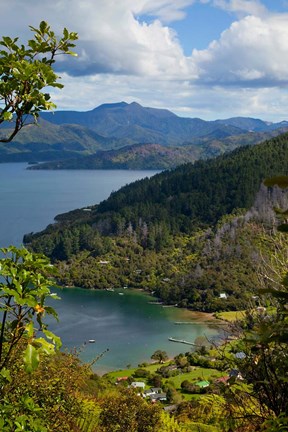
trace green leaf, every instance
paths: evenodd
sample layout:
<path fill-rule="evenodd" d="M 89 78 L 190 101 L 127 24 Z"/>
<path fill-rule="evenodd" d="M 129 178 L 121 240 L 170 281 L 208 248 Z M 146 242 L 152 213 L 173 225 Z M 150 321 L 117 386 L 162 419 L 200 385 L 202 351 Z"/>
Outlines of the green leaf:
<path fill-rule="evenodd" d="M 8 369 L 4 368 L 3 368 L 0 373 L 1 376 L 7 381 L 11 383 L 12 381 L 11 374 L 10 376 L 10 371 Z"/>
<path fill-rule="evenodd" d="M 32 338 L 34 334 L 34 325 L 32 320 L 30 323 L 25 326 L 25 330 L 26 328 L 28 338 Z"/>
<path fill-rule="evenodd" d="M 24 353 L 24 363 L 25 371 L 28 373 L 30 373 L 37 369 L 40 360 L 38 351 L 32 344 L 28 344 L 28 345 Z"/>
<path fill-rule="evenodd" d="M 9 121 L 13 119 L 13 114 L 9 112 L 3 112 L 5 113 L 1 115 L 5 121 Z"/>
<path fill-rule="evenodd" d="M 49 355 L 53 354 L 55 352 L 55 348 L 53 344 L 49 342 L 46 339 L 42 338 L 38 338 L 33 341 L 33 347 L 35 347 L 38 353 L 40 352 Z"/>
<path fill-rule="evenodd" d="M 55 345 L 56 349 L 59 349 L 62 345 L 61 339 L 52 332 L 45 329 L 43 329 L 43 332 L 48 339 L 52 340 Z"/>
<path fill-rule="evenodd" d="M 58 315 L 56 311 L 54 310 L 55 309 L 49 306 L 46 306 L 45 309 L 46 313 L 53 316 L 58 322 L 59 320 Z"/>

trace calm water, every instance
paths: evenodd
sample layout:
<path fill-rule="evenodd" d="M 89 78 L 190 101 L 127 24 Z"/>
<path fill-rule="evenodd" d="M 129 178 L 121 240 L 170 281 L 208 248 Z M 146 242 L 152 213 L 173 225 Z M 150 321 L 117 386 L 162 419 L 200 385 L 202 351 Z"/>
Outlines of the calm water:
<path fill-rule="evenodd" d="M 156 171 L 96 170 L 88 170 L 38 171 L 26 170 L 27 164 L 23 163 L 0 164 L 0 247 L 11 244 L 20 245 L 24 234 L 29 232 L 41 230 L 54 220 L 55 215 L 74 209 L 98 203 L 108 197 L 112 191 L 118 190 L 122 186 L 138 179 L 153 175 Z"/>
<path fill-rule="evenodd" d="M 217 330 L 202 324 L 176 326 L 173 321 L 181 321 L 181 310 L 174 308 L 166 308 L 148 303 L 149 298 L 141 292 L 130 292 L 122 289 L 123 295 L 119 295 L 119 291 L 112 292 L 102 291 L 89 291 L 74 288 L 61 290 L 60 295 L 62 300 L 54 304 L 60 316 L 60 324 L 50 323 L 51 328 L 62 338 L 64 347 L 81 349 L 80 357 L 86 361 L 91 361 L 100 353 L 109 348 L 109 352 L 96 364 L 95 370 L 102 371 L 125 367 L 129 364 L 136 365 L 141 362 L 149 360 L 152 353 L 157 349 L 164 349 L 171 356 L 189 350 L 190 346 L 167 341 L 170 336 L 194 342 L 196 336 L 203 335 L 210 337 L 217 334 Z M 0 247 L 7 246 L 11 244 L 20 245 L 24 234 L 33 231 L 39 231 L 53 221 L 55 215 L 73 209 L 98 203 L 109 196 L 111 192 L 128 183 L 144 177 L 153 175 L 153 171 L 102 171 L 88 171 L 84 170 L 70 171 L 27 171 L 24 163 L 12 164 L 0 164 Z M 96 344 L 84 343 L 90 339 L 96 339 Z"/>
<path fill-rule="evenodd" d="M 181 316 L 183 312 L 176 308 L 165 308 L 148 302 L 152 299 L 144 293 L 127 290 L 117 289 L 113 292 L 105 291 L 94 291 L 75 289 L 56 290 L 62 300 L 54 303 L 60 317 L 59 324 L 52 323 L 49 327 L 62 337 L 63 341 L 68 348 L 81 347 L 81 358 L 86 361 L 91 361 L 99 354 L 108 348 L 109 350 L 97 363 L 95 367 L 99 372 L 124 368 L 129 364 L 136 365 L 144 361 L 149 361 L 151 356 L 156 349 L 165 350 L 171 357 L 181 352 L 188 352 L 192 347 L 185 344 L 170 342 L 167 338 L 172 337 L 193 342 L 197 336 L 206 335 L 209 339 L 218 334 L 217 330 L 204 324 L 175 325 L 175 321 L 184 320 Z M 89 339 L 96 340 L 94 344 L 88 343 Z"/>

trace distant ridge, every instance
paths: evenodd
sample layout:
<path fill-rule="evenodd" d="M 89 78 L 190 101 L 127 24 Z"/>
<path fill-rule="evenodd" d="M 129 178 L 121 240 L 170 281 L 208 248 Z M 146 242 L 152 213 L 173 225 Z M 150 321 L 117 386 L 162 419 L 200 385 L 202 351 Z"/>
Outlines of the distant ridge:
<path fill-rule="evenodd" d="M 119 139 L 128 138 L 135 143 L 147 143 L 156 142 L 163 145 L 180 145 L 192 137 L 203 136 L 219 128 L 225 130 L 228 135 L 237 135 L 245 132 L 237 127 L 227 125 L 222 125 L 215 122 L 209 122 L 199 119 L 181 118 L 168 110 L 142 107 L 141 105 L 135 102 L 128 104 L 124 102 L 114 104 L 104 104 L 90 111 L 85 112 L 58 111 L 54 113 L 43 113 L 42 117 L 54 124 L 74 123 L 87 127 L 95 131 L 99 134 L 108 137 L 112 136 Z"/>
<path fill-rule="evenodd" d="M 171 148 L 185 146 L 186 150 L 182 153 L 194 153 L 194 159 L 212 157 L 246 144 L 254 144 L 288 130 L 288 122 L 284 120 L 279 123 L 272 123 L 258 119 L 238 117 L 221 120 L 207 121 L 197 118 L 180 117 L 166 109 L 160 109 L 141 106 L 138 102 L 127 103 L 123 101 L 116 103 L 105 103 L 89 111 L 70 111 L 42 112 L 40 118 L 39 127 L 32 126 L 24 127 L 11 145 L 0 145 L 0 162 L 9 161 L 43 161 L 60 160 L 91 155 L 100 150 L 104 151 L 123 148 L 135 144 L 155 144 Z M 185 161 L 191 161 L 190 157 Z"/>

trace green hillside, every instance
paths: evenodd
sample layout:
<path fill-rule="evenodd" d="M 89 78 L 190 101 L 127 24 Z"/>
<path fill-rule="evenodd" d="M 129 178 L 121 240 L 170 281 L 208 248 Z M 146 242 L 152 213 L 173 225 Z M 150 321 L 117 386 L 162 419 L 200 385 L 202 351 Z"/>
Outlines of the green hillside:
<path fill-rule="evenodd" d="M 4 143 L 0 143 L 0 162 L 21 161 L 40 161 L 64 159 L 84 155 L 95 153 L 97 150 L 122 146 L 130 142 L 122 142 L 113 138 L 106 138 L 85 127 L 77 125 L 55 125 L 41 119 L 38 126 L 32 124 L 24 127 L 13 142 L 8 144 Z"/>
<path fill-rule="evenodd" d="M 166 302 L 208 311 L 245 308 L 257 286 L 257 275 L 254 269 L 262 264 L 259 257 L 267 252 L 264 239 L 269 237 L 271 221 L 262 215 L 273 213 L 272 207 L 280 204 L 272 201 L 268 190 L 264 188 L 256 200 L 256 213 L 251 218 L 247 212 L 252 206 L 263 179 L 278 174 L 288 174 L 288 135 L 283 135 L 257 146 L 239 149 L 230 154 L 208 161 L 198 161 L 194 165 L 188 164 L 171 171 L 161 173 L 151 178 L 138 181 L 122 188 L 97 206 L 86 209 L 79 209 L 56 217 L 57 223 L 49 226 L 42 233 L 26 235 L 24 240 L 33 250 L 44 253 L 58 263 L 60 282 L 66 285 L 76 285 L 88 288 L 103 288 L 126 285 L 150 289 Z M 222 291 L 228 296 L 225 302 L 219 300 Z"/>
<path fill-rule="evenodd" d="M 158 144 L 135 144 L 130 146 L 126 146 L 120 149 L 113 150 L 99 151 L 92 155 L 59 161 L 49 162 L 32 166 L 30 169 L 36 170 L 43 169 L 130 169 L 146 169 L 157 170 L 174 168 L 181 164 L 194 161 L 200 157 L 201 153 L 201 149 L 197 146 L 181 147 L 165 147 Z"/>

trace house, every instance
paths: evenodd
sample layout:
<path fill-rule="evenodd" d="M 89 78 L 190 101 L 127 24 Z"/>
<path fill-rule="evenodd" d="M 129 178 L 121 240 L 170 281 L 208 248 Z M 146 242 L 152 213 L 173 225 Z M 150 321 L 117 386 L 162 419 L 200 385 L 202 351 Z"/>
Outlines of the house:
<path fill-rule="evenodd" d="M 146 389 L 148 390 L 144 390 L 143 394 L 142 394 L 144 398 L 149 397 L 150 397 L 155 394 L 153 390 L 152 392 L 152 389 Z"/>
<path fill-rule="evenodd" d="M 117 379 L 117 383 L 119 383 L 119 382 L 128 380 L 128 376 L 124 376 L 122 377 L 118 377 Z"/>
<path fill-rule="evenodd" d="M 227 375 L 228 376 L 223 376 L 216 379 L 215 382 L 216 383 L 217 383 L 227 384 L 228 379 L 229 381 L 229 376 Z"/>
<path fill-rule="evenodd" d="M 226 293 L 220 293 L 219 298 L 222 299 L 227 299 L 227 297 L 228 297 Z"/>
<path fill-rule="evenodd" d="M 154 402 L 161 401 L 167 401 L 167 398 L 166 393 L 158 393 L 150 396 L 151 402 L 156 403 Z"/>
<path fill-rule="evenodd" d="M 131 387 L 136 388 L 140 388 L 144 389 L 145 387 L 145 383 L 143 382 L 132 382 L 130 386 Z"/>
<path fill-rule="evenodd" d="M 152 388 L 145 390 L 144 389 L 143 396 L 144 398 L 153 396 L 157 394 L 160 394 L 162 391 L 162 389 L 158 387 L 156 388 Z"/>
<path fill-rule="evenodd" d="M 141 394 L 145 398 L 150 398 L 151 402 L 154 403 L 158 401 L 166 401 L 167 399 L 166 393 L 163 393 L 161 388 L 157 387 L 153 388 L 151 388 L 147 390 L 143 390 L 145 391 Z"/>
<path fill-rule="evenodd" d="M 246 354 L 242 351 L 241 352 L 237 352 L 235 355 L 235 358 L 242 360 L 242 359 L 246 358 Z"/>
<path fill-rule="evenodd" d="M 238 372 L 240 371 L 236 369 L 232 369 L 229 373 L 229 378 L 233 378 L 241 380 L 243 380 L 243 378 L 240 372 Z"/>
<path fill-rule="evenodd" d="M 210 384 L 210 382 L 208 381 L 202 380 L 204 381 L 200 381 L 194 384 L 198 386 L 201 388 L 205 388 L 209 386 Z"/>
<path fill-rule="evenodd" d="M 153 393 L 161 393 L 162 389 L 159 387 L 154 387 L 156 388 L 151 388 L 151 391 L 153 391 Z"/>

